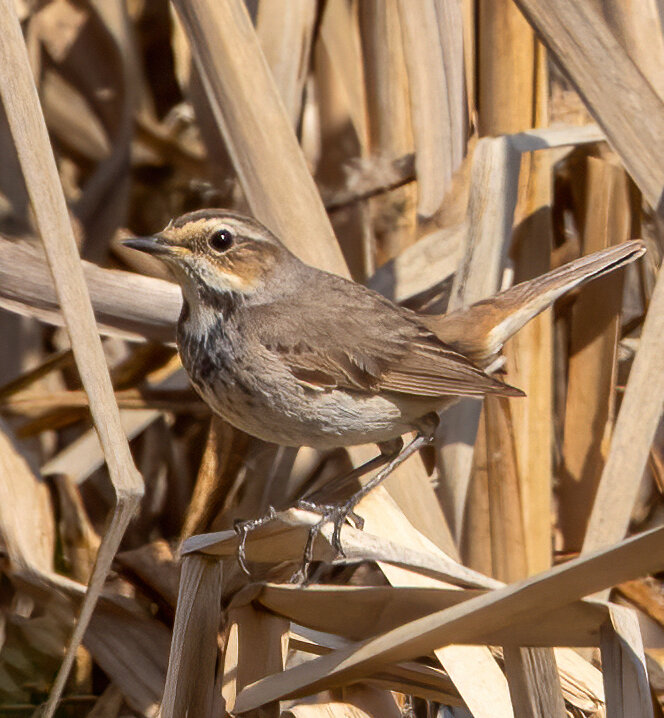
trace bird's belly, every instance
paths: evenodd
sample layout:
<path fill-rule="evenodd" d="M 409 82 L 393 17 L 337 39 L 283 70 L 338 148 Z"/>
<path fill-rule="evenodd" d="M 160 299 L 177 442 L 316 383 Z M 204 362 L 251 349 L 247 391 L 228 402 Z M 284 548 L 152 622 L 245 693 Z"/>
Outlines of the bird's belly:
<path fill-rule="evenodd" d="M 385 441 L 400 436 L 413 428 L 413 422 L 427 411 L 428 407 L 412 407 L 411 403 L 378 395 L 366 396 L 338 390 L 321 392 L 304 389 L 298 385 L 285 387 L 283 383 L 267 386 L 259 382 L 249 388 L 245 379 L 234 381 L 232 377 L 218 378 L 206 387 L 197 387 L 200 393 L 213 410 L 232 425 L 263 440 L 287 446 L 305 445 L 322 449 Z"/>
<path fill-rule="evenodd" d="M 428 402 L 395 394 L 367 394 L 336 389 L 322 391 L 304 386 L 283 366 L 264 356 L 257 347 L 239 349 L 229 341 L 222 329 L 209 335 L 181 331 L 178 343 L 183 364 L 195 388 L 212 410 L 237 428 L 263 440 L 287 446 L 305 445 L 323 449 L 389 440 L 411 431 L 416 420 L 434 408 Z"/>

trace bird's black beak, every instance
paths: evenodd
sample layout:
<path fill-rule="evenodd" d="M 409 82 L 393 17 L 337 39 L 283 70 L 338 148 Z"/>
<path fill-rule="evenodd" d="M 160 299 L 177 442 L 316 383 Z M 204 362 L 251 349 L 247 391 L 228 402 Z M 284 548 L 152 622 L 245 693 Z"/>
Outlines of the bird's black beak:
<path fill-rule="evenodd" d="M 158 236 L 146 236 L 144 237 L 136 237 L 123 240 L 122 244 L 133 249 L 154 255 L 172 255 L 172 247 L 167 244 Z"/>

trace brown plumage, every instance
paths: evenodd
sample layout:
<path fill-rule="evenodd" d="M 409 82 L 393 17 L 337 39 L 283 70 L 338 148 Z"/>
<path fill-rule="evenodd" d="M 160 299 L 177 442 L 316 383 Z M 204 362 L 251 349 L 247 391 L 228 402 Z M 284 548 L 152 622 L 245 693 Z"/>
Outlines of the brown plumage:
<path fill-rule="evenodd" d="M 168 264 L 183 289 L 184 305 L 178 328 L 178 344 L 183 362 L 195 387 L 216 413 L 246 432 L 275 443 L 326 448 L 373 441 L 386 442 L 421 426 L 421 419 L 464 396 L 500 395 L 519 396 L 523 393 L 484 372 L 507 338 L 561 294 L 584 281 L 622 266 L 644 253 L 642 242 L 629 242 L 580 260 L 463 310 L 443 316 L 425 316 L 406 310 L 366 287 L 305 265 L 260 223 L 224 210 L 204 210 L 179 217 L 154 238 L 129 240 L 128 245 L 155 254 Z"/>

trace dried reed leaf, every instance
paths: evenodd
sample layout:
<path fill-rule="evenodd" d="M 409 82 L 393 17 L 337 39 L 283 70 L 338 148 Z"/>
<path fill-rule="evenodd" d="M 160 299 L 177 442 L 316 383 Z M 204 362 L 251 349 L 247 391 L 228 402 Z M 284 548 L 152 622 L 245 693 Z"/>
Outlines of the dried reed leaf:
<path fill-rule="evenodd" d="M 517 4 L 577 89 L 588 109 L 601 127 L 646 199 L 654 209 L 659 209 L 664 185 L 664 104 L 628 56 L 604 20 L 595 10 L 592 2 L 569 0 L 516 0 Z M 624 105 L 633 108 L 628 118 L 621 109 Z"/>
<path fill-rule="evenodd" d="M 627 386 L 616 422 L 609 452 L 598 488 L 582 549 L 588 551 L 604 546 L 625 535 L 643 471 L 646 465 L 652 441 L 659 421 L 664 393 L 664 284 L 660 275 L 652 296 L 640 339 L 639 348 L 633 362 Z"/>
<path fill-rule="evenodd" d="M 562 690 L 566 700 L 581 710 L 591 713 L 598 711 L 604 704 L 605 700 L 602 676 L 601 671 L 574 651 L 566 648 L 553 648 L 560 673 Z M 585 605 L 590 605 L 591 601 L 585 601 Z M 608 615 L 608 605 L 604 604 L 606 609 Z"/>
<path fill-rule="evenodd" d="M 293 622 L 316 630 L 335 634 L 353 640 L 361 640 L 387 631 L 404 622 L 461 602 L 481 593 L 480 589 L 459 589 L 455 587 L 383 586 L 337 586 L 319 585 L 303 586 L 269 583 L 261 587 L 254 600 L 273 612 L 288 618 Z M 343 612 L 337 609 L 343 605 Z"/>
<path fill-rule="evenodd" d="M 406 694 L 411 694 L 429 700 L 435 700 L 446 705 L 462 705 L 463 703 L 446 673 L 441 668 L 435 668 L 414 662 L 407 662 L 393 666 L 372 676 L 366 682 Z M 336 636 L 332 637 L 300 627 L 296 627 L 291 630 L 288 648 L 318 655 L 324 655 L 335 648 L 339 648 L 344 642 Z M 317 638 L 321 642 L 315 642 Z"/>
<path fill-rule="evenodd" d="M 41 470 L 42 475 L 59 474 L 66 474 L 75 483 L 80 484 L 104 464 L 104 458 L 95 431 L 90 429 L 69 444 L 61 451 L 42 465 Z M 121 425 L 123 430 L 128 439 L 132 439 L 140 433 L 148 426 L 161 416 L 160 412 L 153 410 L 140 410 L 136 411 L 126 410 L 120 413 Z"/>
<path fill-rule="evenodd" d="M 664 529 L 656 529 L 624 541 L 614 546 L 568 562 L 533 577 L 469 600 L 457 606 L 432 614 L 375 638 L 332 653 L 286 671 L 282 674 L 266 678 L 245 689 L 237 698 L 236 711 L 248 710 L 277 698 L 315 692 L 365 675 L 391 662 L 406 660 L 446 644 L 467 642 L 499 623 L 506 627 L 519 621 L 526 615 L 534 621 L 543 613 L 594 592 L 600 587 L 615 584 L 626 574 L 637 575 L 656 570 L 662 565 Z"/>
<path fill-rule="evenodd" d="M 520 152 L 531 152 L 542 149 L 552 149 L 589 144 L 606 141 L 606 137 L 598 125 L 591 124 L 577 126 L 573 125 L 537 128 L 520 131 L 510 135 L 509 139 L 513 147 Z"/>
<path fill-rule="evenodd" d="M 601 647 L 602 663 L 607 709 L 607 715 L 623 718 L 634 716 L 642 716 L 646 718 L 653 715 L 652 702 L 641 635 L 635 611 L 614 605 L 610 607 L 610 620 L 603 626 Z"/>
<path fill-rule="evenodd" d="M 664 627 L 664 597 L 661 591 L 660 582 L 655 578 L 648 578 L 646 579 L 640 579 L 622 584 L 617 589 L 620 595 L 626 598 L 629 602 L 656 622 Z"/>
<path fill-rule="evenodd" d="M 61 75 L 52 71 L 46 73 L 42 82 L 41 92 L 45 118 L 50 129 L 66 147 L 70 143 L 74 149 L 90 161 L 99 162 L 107 158 L 111 150 L 108 137 L 101 122 L 84 97 L 69 83 L 64 80 Z M 64 3 L 51 3 L 48 7 Z"/>
<path fill-rule="evenodd" d="M 123 698 L 122 694 L 116 685 L 111 683 L 104 691 L 96 701 L 94 706 L 88 715 L 88 718 L 117 718 L 123 703 Z"/>
<path fill-rule="evenodd" d="M 453 277 L 460 260 L 460 255 L 468 226 L 462 224 L 435 231 L 424 236 L 393 259 L 383 264 L 368 281 L 368 286 L 396 302 L 403 302 L 439 283 Z"/>
<path fill-rule="evenodd" d="M 393 697 L 389 703 L 386 697 L 381 700 L 376 696 L 362 700 L 347 699 L 343 701 L 324 701 L 316 703 L 304 703 L 293 706 L 280 714 L 282 718 L 371 718 L 378 715 L 388 718 L 398 718 L 402 714 Z M 367 691 L 368 687 L 362 687 L 362 690 Z M 352 687 L 355 691 L 359 689 Z"/>
<path fill-rule="evenodd" d="M 143 715 L 156 718 L 165 680 L 170 632 L 162 623 L 139 613 L 123 610 L 102 600 L 96 608 L 84 640 L 85 645 L 91 653 L 95 661 L 121 690 L 128 705 Z"/>
<path fill-rule="evenodd" d="M 407 462 L 395 470 L 386 480 L 382 487 L 383 491 L 373 492 L 357 506 L 358 513 L 365 518 L 365 524 L 369 531 L 388 540 L 397 535 L 401 537 L 401 542 L 418 548 L 422 546 L 420 534 L 431 541 L 448 556 L 455 560 L 459 557 L 444 514 L 436 497 L 431 480 L 427 473 L 421 460 Z M 371 448 L 367 451 L 366 447 L 351 447 L 348 452 L 356 467 L 375 455 L 375 449 Z M 389 494 L 394 503 L 386 499 L 385 493 Z"/>
<path fill-rule="evenodd" d="M 204 88 L 250 205 L 254 214 L 277 234 L 304 261 L 328 270 L 346 274 L 345 263 L 333 234 L 326 214 L 261 51 L 260 46 L 246 9 L 240 0 L 231 0 L 222 4 L 204 0 L 174 1 L 189 37 L 193 54 L 204 82 Z"/>
<path fill-rule="evenodd" d="M 488 648 L 464 645 L 448 645 L 435 650 L 435 655 L 447 672 L 472 714 L 478 718 L 509 718 L 515 715 L 510 698 L 507 681 L 504 674 L 491 654 Z"/>
<path fill-rule="evenodd" d="M 0 419 L 0 534 L 9 557 L 16 569 L 32 570 L 41 573 L 49 573 L 53 571 L 55 544 L 55 531 L 54 518 L 48 488 L 33 469 L 13 436 L 9 425 Z"/>
<path fill-rule="evenodd" d="M 392 563 L 415 571 L 419 571 L 443 581 L 452 581 L 470 586 L 493 586 L 499 584 L 453 561 L 426 539 L 418 534 L 420 540 L 429 550 L 423 551 L 381 539 L 347 525 L 341 531 L 342 543 L 348 560 L 372 560 Z M 248 561 L 271 563 L 288 560 L 299 562 L 308 536 L 308 529 L 319 520 L 315 514 L 298 509 L 292 509 L 278 513 L 276 519 L 250 532 L 246 546 Z M 182 555 L 196 552 L 225 557 L 234 557 L 237 551 L 238 537 L 236 531 L 223 531 L 218 533 L 191 537 L 184 542 L 182 548 Z M 330 561 L 335 557 L 330 545 L 332 530 L 331 526 L 324 526 L 319 539 L 314 543 L 314 559 Z M 407 524 L 403 521 L 404 531 Z"/>
<path fill-rule="evenodd" d="M 446 646 L 435 651 L 436 657 L 446 671 L 465 702 L 478 717 L 503 716 L 511 718 L 512 712 L 505 676 L 486 647 Z M 393 535 L 399 535 L 402 542 L 416 549 L 424 549 L 431 553 L 442 553 L 436 548 L 431 547 L 429 540 L 399 516 L 388 511 L 389 504 L 382 493 L 376 492 L 370 495 L 360 504 L 365 521 L 365 528 L 389 540 Z M 393 587 L 412 584 L 423 587 L 436 586 L 435 582 L 430 575 L 420 575 L 405 571 L 403 566 L 381 563 L 381 569 Z M 477 691 L 478 673 L 481 674 L 482 689 Z M 448 555 L 457 556 L 452 552 L 443 545 Z M 431 509 L 426 512 L 433 516 Z"/>
<path fill-rule="evenodd" d="M 54 482 L 58 493 L 59 503 L 58 515 L 59 519 L 59 537 L 62 544 L 62 551 L 70 569 L 69 573 L 73 579 L 86 585 L 90 577 L 100 542 L 99 536 L 92 525 L 84 507 L 82 499 L 75 484 L 65 475 L 55 475 Z"/>
<path fill-rule="evenodd" d="M 161 718 L 171 718 L 188 715 L 208 718 L 218 714 L 220 697 L 214 693 L 217 646 L 217 635 L 221 612 L 222 564 L 199 556 L 188 556 L 183 560 L 175 621 L 166 681 L 160 714 Z"/>
<path fill-rule="evenodd" d="M 73 362 L 73 357 L 71 350 L 67 349 L 56 353 L 50 356 L 30 370 L 23 373 L 15 379 L 4 384 L 0 389 L 0 399 L 11 396 L 16 393 L 24 390 L 47 375 L 51 372 L 70 366 Z"/>
<path fill-rule="evenodd" d="M 279 673 L 284 669 L 287 651 L 289 622 L 282 618 L 250 605 L 233 608 L 229 611 L 227 647 L 225 651 L 222 684 L 222 692 L 228 712 L 233 712 L 237 693 L 247 685 L 265 676 Z M 277 703 L 263 708 L 267 716 L 279 716 L 279 707 Z"/>
<path fill-rule="evenodd" d="M 451 158 L 452 172 L 455 172 L 460 165 L 466 152 L 466 144 L 468 133 L 468 111 L 466 105 L 464 81 L 465 70 L 464 65 L 464 43 L 462 9 L 456 0 L 436 0 L 435 4 L 440 44 L 442 50 L 446 89 L 448 98 L 450 137 L 449 153 Z"/>
<path fill-rule="evenodd" d="M 366 111 L 366 103 L 357 22 L 357 18 L 350 5 L 342 0 L 329 0 L 325 5 L 320 25 L 320 41 L 329 59 L 331 67 L 345 96 L 348 113 L 362 152 L 369 147 Z"/>
<path fill-rule="evenodd" d="M 95 662 L 121 690 L 128 704 L 142 715 L 156 716 L 165 678 L 170 632 L 162 623 L 152 618 L 134 601 L 125 597 L 103 593 L 96 607 L 84 639 L 86 647 L 94 658 Z M 75 616 L 75 610 L 85 597 L 86 586 L 56 574 L 40 575 L 15 575 L 14 580 L 19 588 L 45 608 L 48 617 L 56 620 L 67 634 Z M 54 642 L 53 650 L 59 658 L 62 654 L 64 639 L 50 633 Z M 48 635 L 39 635 L 39 644 L 43 647 Z"/>

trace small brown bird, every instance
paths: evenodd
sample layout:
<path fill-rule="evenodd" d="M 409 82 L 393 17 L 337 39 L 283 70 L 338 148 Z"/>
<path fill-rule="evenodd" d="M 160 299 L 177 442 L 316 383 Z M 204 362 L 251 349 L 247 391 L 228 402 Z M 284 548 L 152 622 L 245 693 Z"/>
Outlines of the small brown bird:
<path fill-rule="evenodd" d="M 520 396 L 524 393 L 483 371 L 499 353 L 504 342 L 530 319 L 571 288 L 631 262 L 645 252 L 643 243 L 634 240 L 580 259 L 463 310 L 441 316 L 421 315 L 399 306 L 366 287 L 302 263 L 261 223 L 226 210 L 201 210 L 181 216 L 155 236 L 125 240 L 125 245 L 155 255 L 166 263 L 181 286 L 184 300 L 177 330 L 177 342 L 183 364 L 199 394 L 217 414 L 236 427 L 263 440 L 289 446 L 306 445 L 323 449 L 373 442 L 380 445 L 382 454 L 357 472 L 388 464 L 344 505 L 324 508 L 322 521 L 335 521 L 335 543 L 340 551 L 339 529 L 359 500 L 409 456 L 431 440 L 439 411 L 461 398 L 487 395 Z M 404 450 L 401 435 L 416 429 L 418 435 Z"/>

